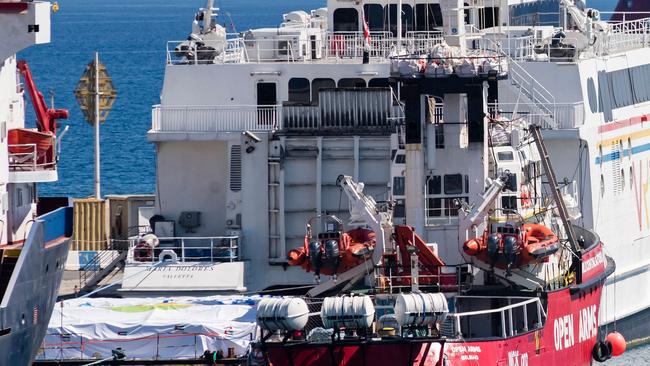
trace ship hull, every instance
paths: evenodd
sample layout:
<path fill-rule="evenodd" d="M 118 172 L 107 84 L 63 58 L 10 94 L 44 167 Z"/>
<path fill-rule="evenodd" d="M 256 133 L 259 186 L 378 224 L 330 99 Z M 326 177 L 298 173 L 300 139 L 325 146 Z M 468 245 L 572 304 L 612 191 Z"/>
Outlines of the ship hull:
<path fill-rule="evenodd" d="M 41 345 L 55 304 L 67 257 L 71 231 L 71 208 L 63 208 L 36 220 L 27 239 L 20 249 L 20 254 L 7 286 L 0 308 L 1 323 L 0 348 L 0 365 L 28 365 L 32 363 Z"/>
<path fill-rule="evenodd" d="M 449 337 L 437 338 L 417 338 L 399 337 L 375 339 L 345 339 L 328 343 L 300 342 L 257 343 L 265 362 L 275 365 L 345 366 L 360 365 L 411 365 L 426 366 L 475 365 L 481 366 L 508 365 L 537 365 L 541 366 L 558 365 L 586 366 L 592 364 L 592 353 L 599 334 L 598 314 L 604 281 L 615 269 L 614 261 L 604 255 L 600 244 L 583 254 L 583 268 L 582 283 L 538 294 L 547 303 L 543 326 L 535 327 L 534 319 L 527 316 L 522 329 L 521 318 L 513 320 L 512 314 L 523 309 L 515 307 L 496 313 L 490 310 L 462 318 L 458 322 L 461 331 Z M 480 327 L 499 319 L 500 324 L 495 327 L 496 333 L 477 337 L 474 332 L 481 332 Z M 475 318 L 471 321 L 471 317 L 485 318 L 483 323 Z"/>

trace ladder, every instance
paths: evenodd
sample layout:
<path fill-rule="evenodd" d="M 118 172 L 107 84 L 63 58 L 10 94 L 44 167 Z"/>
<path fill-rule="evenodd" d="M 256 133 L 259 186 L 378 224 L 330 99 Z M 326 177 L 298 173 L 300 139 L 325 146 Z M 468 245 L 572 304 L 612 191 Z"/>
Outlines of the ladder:
<path fill-rule="evenodd" d="M 550 162 L 550 158 L 543 140 L 541 136 L 541 128 L 537 125 L 530 125 L 530 129 L 536 146 L 541 159 L 542 166 L 548 179 L 554 201 L 555 201 L 560 218 L 565 228 L 567 237 L 572 250 L 575 253 L 580 257 L 581 250 L 577 243 L 569 217 L 568 212 L 559 187 L 557 181 L 555 173 Z"/>

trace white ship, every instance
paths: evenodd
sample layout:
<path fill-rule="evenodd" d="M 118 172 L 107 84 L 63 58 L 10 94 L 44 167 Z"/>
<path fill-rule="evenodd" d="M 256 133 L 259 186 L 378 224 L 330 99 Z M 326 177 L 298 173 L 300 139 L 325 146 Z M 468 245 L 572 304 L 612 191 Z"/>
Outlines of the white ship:
<path fill-rule="evenodd" d="M 50 19 L 52 3 L 40 1 L 0 1 L 0 83 L 0 365 L 30 365 L 41 345 L 57 296 L 68 252 L 69 239 L 72 235 L 72 207 L 62 207 L 50 212 L 42 213 L 37 194 L 37 183 L 58 181 L 59 144 L 63 129 L 57 127 L 57 119 L 68 118 L 68 110 L 49 108 L 42 94 L 36 87 L 27 63 L 17 59 L 16 53 L 33 45 L 50 43 Z M 35 111 L 37 128 L 27 128 L 25 120 L 26 100 L 29 96 Z"/>
<path fill-rule="evenodd" d="M 627 21 L 626 13 L 602 15 L 573 0 L 562 0 L 550 21 L 521 14 L 522 1 L 362 1 L 328 0 L 327 8 L 287 13 L 278 28 L 254 29 L 219 40 L 220 31 L 210 22 L 216 11 L 210 3 L 198 13 L 188 41 L 169 41 L 161 104 L 154 106 L 148 139 L 157 146 L 157 216 L 153 217 L 155 235 L 170 248 L 164 253 L 143 246 L 130 251 L 122 290 L 146 293 L 165 291 L 235 292 L 314 285 L 315 277 L 288 263 L 287 252 L 303 244 L 305 222 L 315 215 L 332 214 L 348 220 L 348 202 L 335 182 L 342 173 L 365 184 L 365 193 L 394 204 L 393 223 L 410 225 L 446 263 L 464 263 L 467 259 L 459 249 L 459 213 L 481 201 L 488 169 L 484 131 L 497 134 L 509 132 L 485 128 L 487 112 L 492 118 L 539 124 L 574 223 L 597 231 L 618 268 L 604 288 L 599 325 L 614 324 L 631 342 L 650 336 L 650 294 L 643 290 L 649 280 L 650 257 L 644 250 L 650 230 L 647 202 L 650 99 L 650 19 L 635 14 Z M 494 71 L 489 94 L 467 92 L 437 95 L 433 89 L 424 99 L 414 98 L 425 123 L 419 133 L 408 127 L 400 101 L 415 97 L 395 79 L 409 75 L 437 78 L 441 86 L 458 76 L 470 77 Z M 530 200 L 540 200 L 542 188 L 532 183 L 542 173 L 539 163 L 531 163 L 510 187 L 510 194 L 496 201 L 495 208 L 525 210 Z M 181 261 L 176 276 L 154 268 L 142 279 L 134 274 L 163 256 Z M 494 161 L 505 169 L 526 159 L 494 147 Z M 431 62 L 428 58 L 406 60 L 398 56 L 440 52 L 448 62 Z M 500 65 L 486 56 L 495 52 L 507 64 L 507 79 L 497 80 Z M 192 275 L 187 262 L 202 263 L 211 276 Z M 450 48 L 464 50 L 455 61 Z M 370 37 L 363 36 L 366 23 Z"/>

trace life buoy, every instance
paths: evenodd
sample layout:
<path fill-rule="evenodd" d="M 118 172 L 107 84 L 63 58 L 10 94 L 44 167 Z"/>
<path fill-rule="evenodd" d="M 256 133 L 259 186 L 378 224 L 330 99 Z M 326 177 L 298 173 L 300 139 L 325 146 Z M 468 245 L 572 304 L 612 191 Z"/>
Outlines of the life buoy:
<path fill-rule="evenodd" d="M 133 250 L 134 261 L 135 260 L 140 262 L 153 261 L 153 247 L 146 242 L 142 242 L 137 244 Z"/>
<path fill-rule="evenodd" d="M 520 196 L 521 204 L 522 208 L 528 208 L 532 207 L 530 193 L 528 188 L 527 185 L 522 184 L 520 187 Z"/>

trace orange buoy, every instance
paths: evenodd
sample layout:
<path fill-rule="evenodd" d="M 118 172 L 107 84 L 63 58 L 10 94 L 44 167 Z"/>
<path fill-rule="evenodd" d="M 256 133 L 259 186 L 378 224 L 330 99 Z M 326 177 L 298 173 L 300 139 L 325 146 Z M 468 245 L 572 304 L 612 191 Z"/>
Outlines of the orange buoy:
<path fill-rule="evenodd" d="M 624 353 L 626 349 L 626 342 L 624 338 L 620 333 L 615 331 L 608 334 L 606 340 L 610 342 L 612 346 L 612 356 L 618 356 Z"/>
<path fill-rule="evenodd" d="M 471 239 L 465 242 L 463 246 L 463 250 L 467 255 L 474 256 L 480 253 L 482 248 L 481 243 L 478 241 L 481 240 L 482 242 L 482 238 L 474 238 L 476 239 Z"/>

